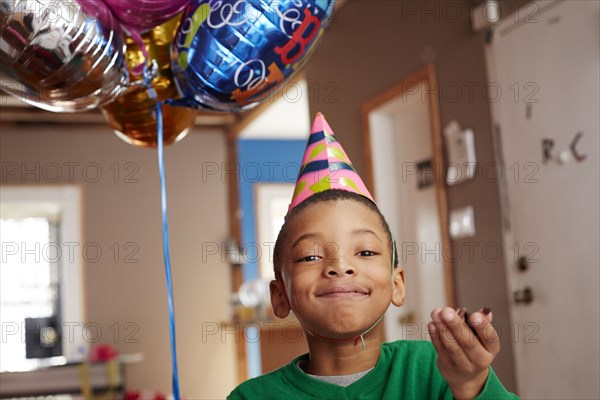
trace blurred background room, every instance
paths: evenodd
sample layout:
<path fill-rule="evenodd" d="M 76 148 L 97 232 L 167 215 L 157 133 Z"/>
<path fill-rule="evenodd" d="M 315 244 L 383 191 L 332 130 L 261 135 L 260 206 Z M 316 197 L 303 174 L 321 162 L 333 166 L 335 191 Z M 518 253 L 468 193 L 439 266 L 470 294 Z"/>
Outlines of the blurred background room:
<path fill-rule="evenodd" d="M 90 57 L 75 57 L 85 43 L 74 49 L 57 28 L 47 1 L 2 1 L 0 37 L 0 183 L 1 287 L 0 398 L 107 399 L 162 399 L 174 396 L 172 340 L 176 339 L 179 385 L 182 399 L 223 399 L 240 382 L 280 367 L 307 350 L 302 331 L 293 315 L 282 321 L 274 318 L 269 301 L 273 246 L 287 210 L 313 117 L 322 111 L 390 223 L 406 275 L 408 301 L 400 308 L 390 307 L 385 318 L 385 340 L 429 340 L 426 327 L 431 309 L 445 305 L 473 309 L 491 307 L 502 348 L 492 366 L 507 389 L 526 399 L 600 399 L 600 196 L 600 0 L 364 0 L 278 1 L 303 6 L 280 13 L 281 21 L 306 32 L 305 21 L 327 10 L 310 35 L 311 45 L 301 59 L 281 71 L 274 61 L 261 71 L 277 86 L 265 87 L 252 69 L 245 77 L 248 91 L 229 91 L 226 99 L 208 91 L 198 96 L 197 81 L 186 75 L 202 53 L 212 72 L 222 60 L 211 59 L 233 41 L 225 35 L 217 45 L 196 40 L 210 22 L 217 2 L 204 0 L 173 1 L 168 20 L 152 14 L 152 28 L 137 20 L 113 22 L 116 0 L 72 1 L 77 10 L 94 11 L 96 35 L 115 35 Z M 164 166 L 157 164 L 157 97 L 180 103 L 164 105 Z M 162 209 L 167 211 L 172 282 L 165 273 Z M 88 92 L 74 80 L 83 73 L 97 87 Z M 297 58 L 283 45 L 277 54 Z M 235 19 L 236 1 L 225 2 Z M 50 96 L 41 85 L 54 85 Z"/>

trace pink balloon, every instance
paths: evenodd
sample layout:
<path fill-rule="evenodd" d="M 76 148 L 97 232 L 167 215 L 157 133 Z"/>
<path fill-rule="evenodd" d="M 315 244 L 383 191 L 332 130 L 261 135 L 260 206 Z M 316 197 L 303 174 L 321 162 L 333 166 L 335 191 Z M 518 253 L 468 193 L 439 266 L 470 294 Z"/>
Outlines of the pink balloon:
<path fill-rule="evenodd" d="M 82 10 L 90 19 L 95 18 L 101 26 L 108 31 L 111 30 L 121 33 L 121 27 L 119 23 L 114 17 L 110 9 L 104 4 L 102 0 L 77 0 Z"/>
<path fill-rule="evenodd" d="M 169 20 L 182 11 L 189 4 L 189 0 L 102 0 L 111 10 L 114 16 L 129 30 L 134 30 L 141 33 L 146 31 Z"/>

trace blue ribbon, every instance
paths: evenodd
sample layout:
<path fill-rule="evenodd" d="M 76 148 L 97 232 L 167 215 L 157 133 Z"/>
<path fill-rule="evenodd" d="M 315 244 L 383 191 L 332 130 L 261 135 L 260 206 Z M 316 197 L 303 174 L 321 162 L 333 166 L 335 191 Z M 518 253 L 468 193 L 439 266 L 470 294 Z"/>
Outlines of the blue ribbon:
<path fill-rule="evenodd" d="M 163 150 L 164 148 L 163 138 L 164 134 L 163 129 L 163 121 L 162 102 L 157 99 L 156 91 L 152 88 L 151 84 L 153 77 L 152 71 L 149 71 L 147 65 L 144 72 L 144 79 L 149 95 L 156 103 L 157 138 L 158 162 L 160 179 L 161 199 L 163 234 L 163 249 L 168 301 L 172 366 L 172 385 L 173 395 L 175 400 L 180 400 L 179 381 L 177 362 L 175 321 L 173 293 L 169 246 L 169 234 L 168 229 L 166 185 Z M 151 64 L 156 68 L 156 61 Z"/>

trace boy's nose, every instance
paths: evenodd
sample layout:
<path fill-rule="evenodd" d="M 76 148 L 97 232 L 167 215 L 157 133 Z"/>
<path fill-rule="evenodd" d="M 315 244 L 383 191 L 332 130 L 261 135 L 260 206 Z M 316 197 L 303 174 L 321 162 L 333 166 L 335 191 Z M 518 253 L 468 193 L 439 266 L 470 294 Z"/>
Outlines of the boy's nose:
<path fill-rule="evenodd" d="M 340 260 L 332 260 L 325 269 L 325 275 L 328 277 L 340 277 L 346 275 L 352 275 L 356 273 L 355 267 L 350 263 L 344 262 Z"/>

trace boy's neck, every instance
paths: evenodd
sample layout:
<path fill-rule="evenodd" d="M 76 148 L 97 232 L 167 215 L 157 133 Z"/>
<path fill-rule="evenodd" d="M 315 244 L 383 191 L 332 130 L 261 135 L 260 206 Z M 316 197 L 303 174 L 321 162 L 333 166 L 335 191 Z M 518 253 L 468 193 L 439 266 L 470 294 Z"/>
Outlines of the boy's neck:
<path fill-rule="evenodd" d="M 382 329 L 378 327 L 364 336 L 365 348 L 363 349 L 360 340 L 351 340 L 339 343 L 324 340 L 307 334 L 307 338 L 310 356 L 305 369 L 306 373 L 319 376 L 335 376 L 348 375 L 365 371 L 374 367 L 380 356 L 382 340 Z"/>

